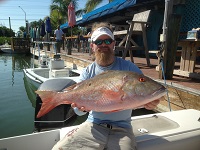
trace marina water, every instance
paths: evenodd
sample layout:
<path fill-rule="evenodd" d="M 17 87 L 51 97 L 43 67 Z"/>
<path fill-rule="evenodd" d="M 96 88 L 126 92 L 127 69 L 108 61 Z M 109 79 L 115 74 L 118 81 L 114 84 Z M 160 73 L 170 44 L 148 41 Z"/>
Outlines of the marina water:
<path fill-rule="evenodd" d="M 3 138 L 20 135 L 32 133 L 35 129 L 34 128 L 34 117 L 36 101 L 36 95 L 34 91 L 37 90 L 36 87 L 30 86 L 25 77 L 23 71 L 24 68 L 28 68 L 32 66 L 31 59 L 32 56 L 28 56 L 24 54 L 1 54 L 0 52 L 0 139 Z M 144 109 L 138 109 L 134 110 L 132 116 L 136 116 L 141 115 L 154 113 L 155 112 Z M 85 116 L 78 117 L 73 121 L 72 125 L 76 125 L 81 123 L 86 119 L 87 115 L 83 115 Z"/>
<path fill-rule="evenodd" d="M 18 55 L 8 54 L 0 54 L 0 139 L 3 138 L 20 135 L 32 133 L 35 131 L 34 124 L 34 120 L 36 100 L 36 95 L 34 91 L 38 89 L 28 82 L 23 72 L 23 68 L 30 68 L 35 60 L 33 62 L 32 56 L 19 54 Z M 70 123 L 72 125 L 77 125 L 81 123 L 86 120 L 87 115 L 82 116 L 74 118 Z"/>
<path fill-rule="evenodd" d="M 33 97 L 31 98 L 34 99 L 35 94 L 30 91 L 27 91 L 26 86 L 26 81 L 24 78 L 23 69 L 24 67 L 28 67 L 31 63 L 31 56 L 29 56 L 21 54 L 16 55 L 12 54 L 0 54 L 0 138 L 4 138 L 7 137 L 20 135 L 30 133 L 32 133 L 34 129 L 34 107 L 35 105 L 33 100 L 29 99 L 29 97 Z M 29 94 L 31 93 L 32 95 Z"/>

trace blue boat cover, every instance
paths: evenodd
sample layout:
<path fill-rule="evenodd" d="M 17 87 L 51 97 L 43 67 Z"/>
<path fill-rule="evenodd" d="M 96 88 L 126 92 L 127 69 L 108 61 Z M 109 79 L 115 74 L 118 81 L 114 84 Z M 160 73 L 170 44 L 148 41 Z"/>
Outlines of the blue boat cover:
<path fill-rule="evenodd" d="M 136 0 L 114 0 L 114 1 L 96 9 L 90 12 L 83 15 L 81 20 L 77 21 L 76 24 L 77 25 L 79 25 L 85 23 L 94 19 L 95 19 L 106 16 L 121 10 L 126 9 L 133 6 L 135 3 L 136 5 Z M 64 23 L 66 24 L 60 25 L 61 29 L 67 28 L 69 27 L 68 23 Z"/>

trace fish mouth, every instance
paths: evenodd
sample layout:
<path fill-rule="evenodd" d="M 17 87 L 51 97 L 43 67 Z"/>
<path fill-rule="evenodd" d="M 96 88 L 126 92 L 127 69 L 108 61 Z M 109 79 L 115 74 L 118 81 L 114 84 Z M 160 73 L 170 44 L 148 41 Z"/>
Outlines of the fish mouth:
<path fill-rule="evenodd" d="M 158 96 L 159 94 L 160 97 L 165 95 L 167 91 L 167 89 L 163 86 L 157 90 L 151 94 L 153 95 L 151 96 Z"/>

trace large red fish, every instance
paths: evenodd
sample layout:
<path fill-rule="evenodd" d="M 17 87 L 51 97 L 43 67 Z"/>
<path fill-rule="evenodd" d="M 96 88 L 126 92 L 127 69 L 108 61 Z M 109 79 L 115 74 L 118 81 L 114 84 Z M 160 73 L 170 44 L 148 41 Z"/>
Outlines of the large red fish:
<path fill-rule="evenodd" d="M 166 92 L 166 88 L 162 85 L 147 77 L 141 74 L 139 74 L 129 71 L 106 71 L 90 79 L 81 82 L 71 86 L 67 88 L 62 92 L 48 91 L 35 91 L 41 98 L 43 103 L 39 112 L 37 116 L 38 118 L 44 115 L 60 104 L 68 104 L 75 103 L 79 107 L 84 106 L 86 110 L 91 110 L 99 112 L 107 112 L 118 111 L 128 109 L 132 109 L 143 106 L 143 105 L 148 103 L 163 96 Z"/>

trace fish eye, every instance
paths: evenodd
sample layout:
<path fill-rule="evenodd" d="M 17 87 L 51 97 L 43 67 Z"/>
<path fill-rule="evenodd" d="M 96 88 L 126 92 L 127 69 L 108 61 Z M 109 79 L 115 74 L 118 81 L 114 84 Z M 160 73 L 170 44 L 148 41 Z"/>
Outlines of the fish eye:
<path fill-rule="evenodd" d="M 145 82 L 145 78 L 141 77 L 139 79 L 140 82 Z"/>

